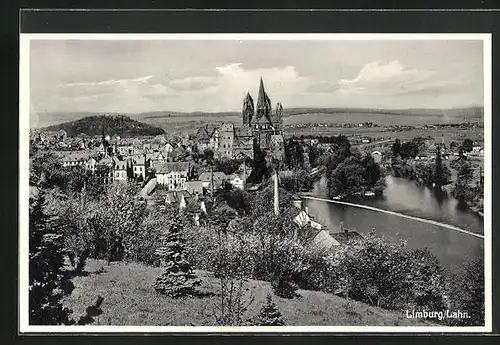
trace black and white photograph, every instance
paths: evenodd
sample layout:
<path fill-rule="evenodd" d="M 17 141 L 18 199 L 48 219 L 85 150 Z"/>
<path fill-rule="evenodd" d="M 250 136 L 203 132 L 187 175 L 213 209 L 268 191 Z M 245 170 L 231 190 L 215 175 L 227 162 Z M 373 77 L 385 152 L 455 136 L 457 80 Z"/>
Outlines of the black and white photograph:
<path fill-rule="evenodd" d="M 319 332 L 491 332 L 491 35 L 482 34 L 20 34 L 20 126 L 19 311 L 21 332 Z"/>

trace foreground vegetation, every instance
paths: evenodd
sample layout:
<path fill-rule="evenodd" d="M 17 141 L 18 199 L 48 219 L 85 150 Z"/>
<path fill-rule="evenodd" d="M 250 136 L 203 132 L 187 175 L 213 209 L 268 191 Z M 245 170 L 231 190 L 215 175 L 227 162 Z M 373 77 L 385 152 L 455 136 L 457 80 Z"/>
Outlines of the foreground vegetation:
<path fill-rule="evenodd" d="M 127 301 L 105 319 L 93 322 L 130 322 L 124 314 L 143 306 L 168 314 L 178 310 L 177 317 L 157 319 L 168 324 L 208 322 L 206 312 L 213 314 L 210 322 L 230 326 L 247 324 L 261 306 L 255 294 L 263 290 L 261 301 L 271 291 L 287 322 L 309 324 L 316 321 L 293 320 L 288 309 L 318 316 L 318 323 L 327 322 L 335 325 L 350 322 L 385 322 L 383 318 L 370 318 L 356 308 L 358 315 L 352 319 L 329 310 L 329 303 L 336 305 L 352 300 L 399 313 L 407 309 L 432 310 L 449 308 L 469 311 L 472 317 L 468 319 L 442 321 L 448 324 L 479 325 L 484 322 L 484 278 L 481 260 L 465 265 L 457 276 L 447 273 L 428 250 L 408 250 L 403 243 L 392 243 L 373 236 L 324 252 L 308 245 L 307 234 L 291 220 L 298 212 L 292 205 L 292 195 L 280 188 L 280 215 L 276 217 L 272 211 L 273 190 L 264 177 L 264 189 L 252 195 L 241 191 L 222 191 L 209 214 L 201 214 L 198 226 L 189 211 L 180 212 L 176 206 L 166 207 L 164 211 L 148 207 L 136 197 L 138 191 L 130 185 L 99 185 L 92 175 L 82 175 L 78 183 L 68 183 L 67 178 L 73 181 L 71 171 L 63 169 L 56 161 L 32 159 L 30 183 L 36 191 L 30 202 L 30 264 L 37 269 L 30 270 L 30 312 L 34 324 L 70 324 L 76 322 L 62 305 L 61 298 L 66 293 L 66 301 L 80 300 L 71 305 L 78 314 L 83 303 L 90 303 L 88 294 L 78 299 L 78 289 L 71 289 L 72 283 L 95 295 L 102 283 L 106 297 L 119 298 Z M 164 288 L 179 271 L 186 272 L 193 280 L 201 279 L 201 285 L 195 284 L 172 295 L 162 295 L 171 288 Z M 103 259 L 106 264 L 94 274 L 86 272 L 87 264 Z M 145 320 L 153 322 L 158 314 L 148 312 Z M 167 267 L 157 267 L 161 258 L 166 259 Z M 320 301 L 324 314 L 317 310 L 316 300 Z M 255 284 L 268 286 L 256 291 Z M 212 310 L 204 304 L 211 299 Z M 310 298 L 316 302 L 300 304 Z M 41 318 L 40 310 L 47 311 Z M 62 265 L 66 257 L 69 264 Z"/>
<path fill-rule="evenodd" d="M 216 307 L 220 292 L 218 279 L 210 272 L 196 270 L 197 276 L 201 278 L 202 284 L 199 288 L 202 298 L 194 297 L 183 299 L 176 299 L 157 295 L 151 287 L 157 277 L 161 272 L 160 268 L 134 263 L 112 263 L 108 266 L 105 261 L 90 259 L 85 267 L 87 275 L 74 278 L 75 289 L 72 294 L 64 299 L 63 303 L 73 310 L 75 315 L 79 315 L 98 294 L 102 295 L 105 299 L 102 306 L 103 312 L 95 321 L 94 325 L 110 325 L 159 326 L 176 325 L 217 326 L 216 318 L 218 311 Z M 273 295 L 272 299 L 283 316 L 286 325 L 340 325 L 421 326 L 430 325 L 430 323 L 406 319 L 402 312 L 390 312 L 355 301 L 341 298 L 331 294 L 304 290 L 297 290 L 298 297 L 293 299 L 281 298 Z M 245 324 L 254 324 L 254 318 L 265 303 L 267 295 L 273 292 L 271 283 L 257 280 L 250 280 L 248 286 L 254 299 L 244 316 Z"/>

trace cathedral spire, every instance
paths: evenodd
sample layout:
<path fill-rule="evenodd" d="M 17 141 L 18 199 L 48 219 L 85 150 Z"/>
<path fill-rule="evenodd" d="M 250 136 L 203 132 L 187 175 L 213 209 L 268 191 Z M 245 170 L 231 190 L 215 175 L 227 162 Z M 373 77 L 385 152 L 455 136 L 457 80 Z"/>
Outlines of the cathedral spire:
<path fill-rule="evenodd" d="M 249 127 L 252 123 L 252 121 L 254 113 L 254 103 L 252 98 L 249 92 L 247 92 L 243 102 L 243 108 L 242 112 L 243 118 L 243 125 L 248 125 Z"/>
<path fill-rule="evenodd" d="M 260 79 L 260 83 L 259 87 L 256 114 L 256 120 L 259 122 L 270 123 L 271 121 L 270 117 L 271 109 L 270 99 L 269 98 L 265 91 L 262 76 Z"/>

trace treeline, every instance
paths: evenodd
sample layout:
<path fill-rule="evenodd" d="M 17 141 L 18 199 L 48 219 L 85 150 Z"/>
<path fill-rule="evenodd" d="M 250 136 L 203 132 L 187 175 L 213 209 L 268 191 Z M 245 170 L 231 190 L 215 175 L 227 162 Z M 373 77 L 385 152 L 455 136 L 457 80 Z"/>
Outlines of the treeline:
<path fill-rule="evenodd" d="M 451 173 L 450 169 L 443 160 L 443 156 L 440 145 L 436 143 L 436 151 L 434 155 L 434 160 L 430 163 L 426 161 L 417 161 L 410 160 L 415 158 L 419 152 L 423 142 L 423 138 L 417 138 L 401 144 L 398 138 L 392 146 L 391 155 L 390 170 L 395 177 L 402 177 L 417 181 L 427 186 L 431 186 L 439 188 L 450 183 Z"/>

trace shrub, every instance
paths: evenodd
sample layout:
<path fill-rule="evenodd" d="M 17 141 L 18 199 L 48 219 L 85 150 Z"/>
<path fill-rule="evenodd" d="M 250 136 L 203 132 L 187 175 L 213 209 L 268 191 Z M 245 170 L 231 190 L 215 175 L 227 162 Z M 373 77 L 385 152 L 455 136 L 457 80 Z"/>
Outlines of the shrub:
<path fill-rule="evenodd" d="M 410 307 L 433 308 L 442 308 L 444 292 L 444 273 L 438 263 L 437 259 L 427 250 L 408 251 L 405 247 L 405 243 L 395 244 L 389 242 L 384 239 L 369 235 L 368 237 L 348 247 L 339 247 L 326 259 L 336 274 L 336 279 L 330 280 L 333 286 L 329 289 L 350 298 L 383 308 L 399 310 Z"/>
<path fill-rule="evenodd" d="M 262 326 L 284 326 L 285 324 L 284 320 L 281 313 L 275 304 L 272 300 L 271 294 L 267 294 L 266 301 L 262 307 L 255 323 L 255 325 Z"/>
<path fill-rule="evenodd" d="M 484 261 L 482 257 L 462 264 L 463 269 L 458 273 L 452 276 L 449 285 L 450 309 L 464 311 L 468 312 L 469 318 L 457 319 L 449 319 L 449 323 L 464 326 L 480 326 L 484 325 L 485 319 L 485 305 L 484 286 L 485 282 L 484 277 Z"/>

